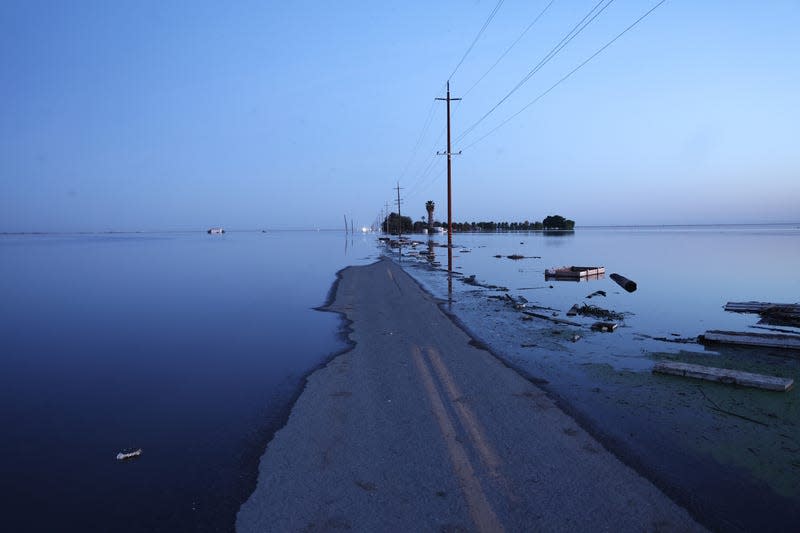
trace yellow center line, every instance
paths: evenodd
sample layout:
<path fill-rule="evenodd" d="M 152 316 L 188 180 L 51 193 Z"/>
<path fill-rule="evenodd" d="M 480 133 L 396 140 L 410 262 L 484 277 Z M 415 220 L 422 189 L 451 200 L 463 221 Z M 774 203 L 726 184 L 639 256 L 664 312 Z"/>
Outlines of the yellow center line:
<path fill-rule="evenodd" d="M 484 465 L 493 479 L 500 484 L 507 496 L 514 500 L 518 500 L 510 488 L 509 484 L 502 474 L 500 469 L 502 462 L 489 441 L 482 426 L 473 412 L 465 402 L 462 393 L 437 350 L 433 347 L 427 347 L 426 351 L 431 363 L 446 391 L 450 400 L 455 407 L 455 411 L 462 425 L 467 430 Z"/>
<path fill-rule="evenodd" d="M 445 441 L 450 458 L 469 509 L 470 516 L 478 531 L 495 532 L 504 531 L 502 526 L 488 501 L 480 483 L 469 460 L 466 450 L 457 439 L 457 434 L 452 421 L 448 415 L 441 397 L 435 386 L 433 378 L 423 358 L 419 347 L 412 346 L 412 356 L 441 433 Z"/>

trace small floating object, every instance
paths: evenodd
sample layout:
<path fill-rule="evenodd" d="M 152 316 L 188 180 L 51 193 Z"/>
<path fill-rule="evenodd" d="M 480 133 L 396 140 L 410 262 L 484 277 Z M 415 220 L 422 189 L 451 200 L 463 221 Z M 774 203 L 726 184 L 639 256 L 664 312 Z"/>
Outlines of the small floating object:
<path fill-rule="evenodd" d="M 664 361 L 656 363 L 652 372 L 680 376 L 709 381 L 784 392 L 790 389 L 793 385 L 793 379 L 778 377 L 727 369 L 684 363 Z"/>
<path fill-rule="evenodd" d="M 604 322 L 600 321 L 602 322 L 597 322 L 592 325 L 592 329 L 597 331 L 606 332 L 613 332 L 618 328 L 618 324 L 613 322 Z"/>
<path fill-rule="evenodd" d="M 142 449 L 141 448 L 128 452 L 121 452 L 117 454 L 116 459 L 119 461 L 123 461 L 133 459 L 138 457 L 142 455 Z"/>
<path fill-rule="evenodd" d="M 577 304 L 575 304 L 567 311 L 566 315 L 571 317 L 577 315 L 579 311 L 579 308 Z"/>
<path fill-rule="evenodd" d="M 224 234 L 225 230 L 221 227 L 212 227 L 206 232 L 209 234 Z"/>
<path fill-rule="evenodd" d="M 610 274 L 610 278 L 618 284 L 628 292 L 633 292 L 637 290 L 637 284 L 633 281 L 621 275 L 616 273 Z"/>

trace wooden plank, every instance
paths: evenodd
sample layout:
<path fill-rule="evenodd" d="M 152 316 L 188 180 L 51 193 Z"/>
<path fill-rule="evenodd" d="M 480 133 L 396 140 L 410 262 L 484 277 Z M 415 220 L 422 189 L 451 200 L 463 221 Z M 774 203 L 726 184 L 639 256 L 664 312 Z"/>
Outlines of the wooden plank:
<path fill-rule="evenodd" d="M 728 384 L 732 384 L 769 390 L 785 392 L 793 386 L 793 379 L 759 374 L 727 369 L 684 363 L 668 361 L 660 361 L 654 367 L 652 372 L 680 376 Z"/>
<path fill-rule="evenodd" d="M 521 311 L 526 315 L 534 317 L 551 321 L 557 323 L 580 327 L 584 326 L 581 323 L 553 317 L 529 311 Z"/>
<path fill-rule="evenodd" d="M 800 350 L 800 336 L 783 334 L 764 334 L 745 332 L 738 332 L 714 330 L 710 330 L 705 332 L 701 337 L 701 341 L 705 343 L 714 343 L 740 345 L 775 348 L 779 348 L 793 350 Z"/>
<path fill-rule="evenodd" d="M 761 302 L 751 301 L 753 302 L 727 302 L 724 308 L 726 311 L 746 313 L 760 313 L 766 309 L 779 308 L 787 312 L 800 314 L 800 304 L 777 303 Z"/>

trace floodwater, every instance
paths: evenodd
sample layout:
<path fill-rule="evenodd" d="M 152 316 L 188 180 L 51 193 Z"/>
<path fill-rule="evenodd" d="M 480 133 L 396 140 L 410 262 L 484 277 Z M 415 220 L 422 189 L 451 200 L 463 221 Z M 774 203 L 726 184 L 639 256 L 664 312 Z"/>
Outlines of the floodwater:
<path fill-rule="evenodd" d="M 800 516 L 800 406 L 797 388 L 785 394 L 651 374 L 653 364 L 663 358 L 800 379 L 797 354 L 782 351 L 702 346 L 693 340 L 708 329 L 766 332 L 757 315 L 728 313 L 722 309 L 727 301 L 800 302 L 800 225 L 613 228 L 582 228 L 566 233 L 455 234 L 452 283 L 448 283 L 445 238 L 435 236 L 431 247 L 418 245 L 419 255 L 398 257 L 398 250 L 388 250 L 425 288 L 443 301 L 444 308 L 498 355 L 543 386 L 570 412 L 625 461 L 637 468 L 709 526 L 719 530 L 793 529 Z M 565 316 L 572 304 L 589 304 L 624 314 L 619 329 L 609 334 L 590 330 L 597 318 Z M 544 269 L 570 265 L 606 267 L 604 278 L 578 282 L 545 280 Z M 529 320 L 505 300 L 505 295 L 528 300 L 526 309 L 548 317 L 576 321 L 580 326 L 566 325 L 535 317 Z M 607 276 L 615 271 L 636 282 L 639 289 L 629 294 Z M 474 274 L 477 285 L 463 282 Z M 525 259 L 511 260 L 508 255 L 523 255 Z M 587 296 L 601 290 L 606 296 Z"/>
<path fill-rule="evenodd" d="M 240 504 L 255 487 L 257 464 L 271 433 L 278 428 L 305 375 L 344 347 L 338 316 L 313 310 L 324 303 L 337 271 L 347 265 L 372 262 L 376 256 L 375 237 L 344 237 L 341 232 L 235 232 L 215 237 L 204 233 L 81 235 L 0 235 L 0 428 L 0 455 L 2 524 L 5 531 L 230 531 Z M 135 461 L 117 462 L 116 453 L 127 448 L 143 448 L 143 455 Z"/>

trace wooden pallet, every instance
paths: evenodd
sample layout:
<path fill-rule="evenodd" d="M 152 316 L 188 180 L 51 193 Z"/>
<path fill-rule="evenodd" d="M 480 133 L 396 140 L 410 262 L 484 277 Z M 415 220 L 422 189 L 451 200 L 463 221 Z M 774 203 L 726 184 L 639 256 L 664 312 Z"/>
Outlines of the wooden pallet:
<path fill-rule="evenodd" d="M 589 267 L 579 266 L 573 266 L 569 267 L 562 267 L 545 270 L 545 278 L 548 279 L 553 278 L 559 280 L 570 280 L 593 279 L 598 279 L 605 274 L 605 268 L 593 266 Z"/>
<path fill-rule="evenodd" d="M 759 374 L 727 369 L 684 363 L 668 361 L 657 362 L 652 372 L 680 376 L 728 384 L 785 392 L 793 386 L 793 379 Z"/>

